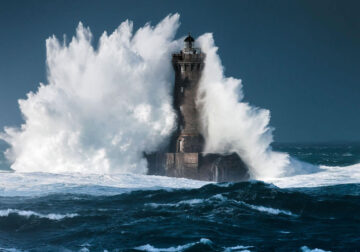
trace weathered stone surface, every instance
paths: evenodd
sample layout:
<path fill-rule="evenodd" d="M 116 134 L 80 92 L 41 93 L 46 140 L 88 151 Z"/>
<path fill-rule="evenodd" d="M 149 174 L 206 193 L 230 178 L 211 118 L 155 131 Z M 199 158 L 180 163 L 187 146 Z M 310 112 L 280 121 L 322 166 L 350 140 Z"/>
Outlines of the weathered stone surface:
<path fill-rule="evenodd" d="M 229 155 L 211 154 L 206 155 L 202 157 L 199 164 L 200 168 L 199 172 L 198 179 L 203 180 L 215 181 L 220 182 L 239 181 L 243 181 L 249 179 L 249 175 L 246 166 L 241 159 L 237 154 L 234 153 Z"/>
<path fill-rule="evenodd" d="M 204 61 L 205 55 L 198 49 L 193 48 L 193 38 L 189 35 L 185 40 L 185 48 L 179 53 L 173 55 L 172 63 L 175 71 L 174 104 L 174 108 L 177 113 L 178 119 L 178 126 L 167 152 L 160 152 L 146 155 L 148 162 L 149 174 L 179 177 L 210 181 L 240 181 L 249 178 L 246 166 L 237 154 L 225 155 L 213 154 L 203 155 L 204 143 L 204 139 L 200 132 L 200 115 L 196 103 L 197 94 L 202 71 L 204 66 Z"/>
<path fill-rule="evenodd" d="M 242 161 L 237 154 L 226 155 L 212 154 L 204 155 L 201 153 L 162 153 L 158 152 L 147 156 L 149 164 L 149 173 L 155 175 L 159 175 L 175 177 L 181 177 L 209 181 L 216 181 L 220 182 L 231 181 L 242 181 L 249 178 L 245 164 Z"/>

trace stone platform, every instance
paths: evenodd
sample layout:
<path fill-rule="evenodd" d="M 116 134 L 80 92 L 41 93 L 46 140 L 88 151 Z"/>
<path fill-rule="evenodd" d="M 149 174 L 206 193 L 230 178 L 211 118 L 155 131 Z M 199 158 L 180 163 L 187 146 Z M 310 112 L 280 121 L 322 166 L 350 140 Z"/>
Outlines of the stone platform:
<path fill-rule="evenodd" d="M 234 181 L 243 181 L 249 179 L 249 175 L 246 166 L 238 156 L 237 154 L 226 155 L 210 154 L 205 155 L 202 153 L 185 153 L 178 152 L 174 153 L 157 153 L 146 155 L 148 162 L 148 175 L 158 175 L 174 177 L 179 177 L 199 180 L 208 181 L 225 182 Z"/>

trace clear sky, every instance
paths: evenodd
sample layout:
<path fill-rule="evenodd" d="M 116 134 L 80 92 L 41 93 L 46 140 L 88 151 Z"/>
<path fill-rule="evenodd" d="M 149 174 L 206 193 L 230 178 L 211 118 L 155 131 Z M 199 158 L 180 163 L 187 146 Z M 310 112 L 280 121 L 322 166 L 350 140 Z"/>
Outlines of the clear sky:
<path fill-rule="evenodd" d="M 80 1 L 39 1 L 9 1 L 1 0 L 0 5 L 0 127 L 19 125 L 22 121 L 16 99 L 24 98 L 27 92 L 36 90 L 40 82 L 46 83 L 45 46 L 45 39 L 54 34 L 60 38 L 65 34 L 72 36 L 79 21 L 90 27 L 96 41 L 105 29 L 110 33 L 125 19 L 133 20 L 136 29 L 149 21 L 155 24 L 170 13 L 178 12 L 181 16 L 181 25 L 178 38 L 191 31 L 194 37 L 206 32 L 213 32 L 227 75 L 243 79 L 245 100 L 256 106 L 270 109 L 272 114 L 271 125 L 276 128 L 275 141 L 287 142 L 360 141 L 360 1 L 311 0 L 307 1 L 258 1 L 254 0 L 220 1 L 139 1 Z"/>

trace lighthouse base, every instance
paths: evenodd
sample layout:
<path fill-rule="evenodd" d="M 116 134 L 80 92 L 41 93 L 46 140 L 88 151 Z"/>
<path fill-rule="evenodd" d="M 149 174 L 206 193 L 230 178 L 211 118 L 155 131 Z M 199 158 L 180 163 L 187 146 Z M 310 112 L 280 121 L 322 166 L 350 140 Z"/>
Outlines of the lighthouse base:
<path fill-rule="evenodd" d="M 193 179 L 206 181 L 227 182 L 231 182 L 248 180 L 249 178 L 248 170 L 246 166 L 237 154 L 224 155 L 214 154 L 205 154 L 196 152 L 192 153 L 183 153 L 179 152 L 173 153 L 157 153 L 146 155 L 148 163 L 148 175 L 158 175 Z"/>

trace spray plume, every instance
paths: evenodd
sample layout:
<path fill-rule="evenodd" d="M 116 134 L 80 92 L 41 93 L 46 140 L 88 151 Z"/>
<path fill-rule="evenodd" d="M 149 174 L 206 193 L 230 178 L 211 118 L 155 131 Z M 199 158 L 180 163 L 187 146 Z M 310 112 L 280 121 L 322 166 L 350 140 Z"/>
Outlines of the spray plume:
<path fill-rule="evenodd" d="M 147 24 L 132 35 L 133 24 L 128 21 L 123 22 L 110 36 L 105 33 L 101 36 L 97 51 L 91 46 L 92 33 L 80 23 L 77 28 L 76 35 L 68 45 L 62 44 L 53 36 L 46 41 L 47 55 L 48 85 L 40 84 L 36 93 L 29 92 L 26 100 L 18 100 L 25 122 L 20 129 L 6 128 L 1 137 L 12 146 L 5 154 L 12 163 L 12 168 L 17 171 L 72 172 L 88 172 L 93 173 L 124 172 L 145 173 L 147 164 L 142 155 L 144 151 L 153 151 L 166 140 L 174 127 L 175 115 L 171 107 L 172 77 L 171 64 L 167 63 L 171 57 L 171 53 L 179 45 L 173 40 L 179 24 L 178 14 L 167 17 L 154 28 Z"/>
<path fill-rule="evenodd" d="M 25 100 L 19 100 L 19 105 L 25 121 L 20 129 L 6 128 L 0 137 L 12 146 L 5 153 L 15 171 L 110 173 L 119 172 L 146 173 L 146 163 L 142 153 L 155 151 L 167 141 L 174 128 L 176 118 L 171 106 L 172 100 L 173 71 L 171 67 L 171 53 L 180 50 L 181 40 L 173 40 L 179 25 L 179 14 L 168 16 L 153 28 L 148 23 L 133 35 L 131 22 L 125 20 L 110 36 L 105 32 L 100 39 L 98 49 L 95 50 L 91 44 L 92 35 L 89 29 L 79 24 L 76 33 L 69 44 L 61 43 L 53 36 L 46 41 L 47 54 L 48 84 L 40 84 L 36 93 L 30 92 Z M 268 126 L 270 116 L 269 111 L 253 107 L 241 101 L 243 97 L 240 80 L 224 77 L 222 65 L 211 34 L 204 34 L 198 40 L 200 47 L 206 54 L 205 66 L 200 85 L 199 107 L 202 112 L 202 132 L 206 140 L 206 153 L 238 153 L 248 165 L 253 178 L 274 177 L 282 174 L 284 169 L 290 162 L 287 154 L 273 152 L 270 146 L 272 139 L 272 131 Z"/>
<path fill-rule="evenodd" d="M 269 127 L 270 113 L 268 110 L 253 107 L 246 103 L 242 102 L 243 96 L 241 80 L 233 78 L 226 78 L 223 73 L 223 67 L 215 45 L 212 34 L 205 34 L 197 40 L 201 48 L 206 53 L 205 66 L 200 85 L 200 90 L 198 100 L 198 105 L 201 109 L 202 121 L 202 132 L 206 140 L 205 152 L 214 153 L 237 153 L 245 162 L 249 166 L 251 175 L 254 178 L 276 177 L 284 174 L 285 169 L 290 163 L 289 156 L 285 153 L 280 153 L 272 151 L 270 145 L 273 140 L 272 135 L 272 128 Z"/>

